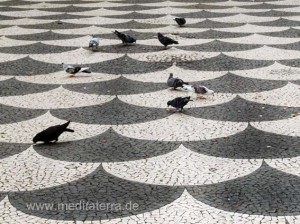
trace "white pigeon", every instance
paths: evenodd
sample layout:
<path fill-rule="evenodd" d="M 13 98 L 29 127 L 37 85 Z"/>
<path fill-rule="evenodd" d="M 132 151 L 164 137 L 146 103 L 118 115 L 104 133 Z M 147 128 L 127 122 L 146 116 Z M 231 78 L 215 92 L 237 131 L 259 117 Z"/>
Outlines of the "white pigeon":
<path fill-rule="evenodd" d="M 183 88 L 185 90 L 192 92 L 196 94 L 198 99 L 206 99 L 203 95 L 213 95 L 214 93 L 214 91 L 204 86 L 198 85 L 184 85 Z M 201 95 L 202 96 L 199 96 L 197 95 Z"/>
<path fill-rule="evenodd" d="M 90 48 L 94 51 L 96 51 L 98 46 L 99 46 L 99 38 L 98 38 L 94 35 L 92 35 L 92 38 L 89 42 L 89 48 Z"/>
<path fill-rule="evenodd" d="M 87 73 L 91 73 L 90 69 L 91 68 L 87 67 L 74 66 L 62 63 L 63 67 L 63 69 L 68 73 L 73 75 L 69 76 L 70 77 L 75 77 L 75 73 L 76 74 L 80 72 Z"/>

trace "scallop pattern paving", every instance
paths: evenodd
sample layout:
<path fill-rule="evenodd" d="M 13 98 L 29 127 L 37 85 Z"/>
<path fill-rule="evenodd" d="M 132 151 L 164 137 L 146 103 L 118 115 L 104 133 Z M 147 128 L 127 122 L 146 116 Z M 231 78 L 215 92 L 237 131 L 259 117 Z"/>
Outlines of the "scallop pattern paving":
<path fill-rule="evenodd" d="M 300 43 L 300 0 L 254 0 L 189 0 L 185 2 L 177 0 L 62 0 L 32 0 L 28 1 L 0 0 L 0 113 L 0 223 L 137 223 L 155 223 L 262 224 L 300 224 L 300 218 Z M 46 144 L 32 144 L 33 135 L 50 126 L 64 123 L 69 120 L 74 133 L 64 133 L 56 143 Z M 200 100 L 196 95 L 181 88 L 172 91 L 165 83 L 170 72 L 191 84 L 205 85 L 216 92 Z M 168 108 L 167 101 L 180 97 L 190 96 L 193 100 L 180 113 Z M 80 73 L 71 78 L 62 68 L 61 63 L 90 67 L 92 73 Z M 111 32 L 116 29 L 134 36 L 138 42 L 126 46 Z M 176 40 L 179 44 L 164 48 L 157 40 L 158 31 Z M 90 51 L 88 44 L 92 34 L 100 38 L 100 45 L 96 51 Z M 177 17 L 185 17 L 187 23 L 180 28 L 173 19 Z"/>

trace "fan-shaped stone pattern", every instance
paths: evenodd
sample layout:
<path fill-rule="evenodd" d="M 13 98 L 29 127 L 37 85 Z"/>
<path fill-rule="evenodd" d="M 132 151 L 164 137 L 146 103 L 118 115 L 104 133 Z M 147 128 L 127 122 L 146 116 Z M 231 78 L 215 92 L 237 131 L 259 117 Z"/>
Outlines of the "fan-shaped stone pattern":
<path fill-rule="evenodd" d="M 296 176 L 285 173 L 272 168 L 265 163 L 257 170 L 247 176 L 224 182 L 201 187 L 189 187 L 188 190 L 190 194 L 198 200 L 216 208 L 226 211 L 255 215 L 280 216 L 284 216 L 299 215 L 299 205 L 300 197 L 298 193 L 300 184 L 300 178 Z"/>
<path fill-rule="evenodd" d="M 149 108 L 136 106 L 125 103 L 117 99 L 115 99 L 110 102 L 100 105 L 81 107 L 76 108 L 58 109 L 51 110 L 51 113 L 56 117 L 63 119 L 71 120 L 75 122 L 90 124 L 112 125 L 131 124 L 155 120 L 163 118 L 170 116 L 170 112 L 160 108 Z"/>
<path fill-rule="evenodd" d="M 61 29 L 75 29 L 87 27 L 91 26 L 88 23 L 87 25 L 81 24 L 76 24 L 61 22 L 56 21 L 54 22 L 44 24 L 30 25 L 21 25 L 19 26 L 23 28 L 34 29 L 46 29 L 50 30 Z"/>
<path fill-rule="evenodd" d="M 162 50 L 161 46 L 153 46 L 136 44 L 136 43 L 125 45 L 123 45 L 121 40 L 120 39 L 120 43 L 115 45 L 110 45 L 98 47 L 98 49 L 94 51 L 96 52 L 111 53 L 122 53 L 126 54 L 139 53 L 159 52 Z M 137 43 L 138 43 L 139 40 L 137 40 Z M 86 47 L 85 49 L 87 49 Z"/>
<path fill-rule="evenodd" d="M 137 44 L 139 44 L 139 40 L 141 40 L 157 38 L 157 34 L 151 33 L 150 31 L 147 33 L 130 30 L 127 30 L 123 32 L 137 39 Z M 117 39 L 121 42 L 115 34 L 111 32 L 111 33 L 100 34 L 103 39 L 113 39 L 117 40 Z"/>
<path fill-rule="evenodd" d="M 247 9 L 274 9 L 289 8 L 293 8 L 298 6 L 292 5 L 277 5 L 269 3 L 262 2 L 264 3 L 256 5 L 243 6 L 239 6 L 239 7 Z"/>
<path fill-rule="evenodd" d="M 232 7 L 228 6 L 219 4 L 221 5 L 211 5 L 199 3 L 196 5 L 191 5 L 175 6 L 172 7 L 176 8 L 193 9 L 200 9 L 204 10 L 217 9 L 227 9 Z"/>
<path fill-rule="evenodd" d="M 76 162 L 109 162 L 128 161 L 148 158 L 165 154 L 179 147 L 179 143 L 173 142 L 151 141 L 141 140 L 125 137 L 117 133 L 112 129 L 108 129 L 105 133 L 91 138 L 78 141 L 66 142 L 57 144 L 39 145 L 35 145 L 34 148 L 36 152 L 43 156 L 58 160 Z"/>
<path fill-rule="evenodd" d="M 1 8 L 0 12 L 1 10 L 1 12 L 14 11 L 26 11 L 27 9 L 18 8 L 14 8 L 9 6 L 0 6 Z"/>
<path fill-rule="evenodd" d="M 69 39 L 76 38 L 84 36 L 85 35 L 68 35 L 53 33 L 52 31 L 49 31 L 45 32 L 36 34 L 22 35 L 18 35 L 10 36 L 10 39 L 23 40 L 34 40 L 41 41 L 52 40 Z"/>
<path fill-rule="evenodd" d="M 2 67 L 3 72 L 1 72 L 1 75 L 18 76 L 31 75 L 35 75 L 49 73 L 56 72 L 62 70 L 62 66 L 57 64 L 51 64 L 38 61 L 34 60 L 29 57 L 24 58 L 13 61 L 0 63 L 1 69 Z"/>
<path fill-rule="evenodd" d="M 300 48 L 300 42 L 296 42 L 296 43 L 285 44 L 277 45 L 268 45 L 271 47 L 280 48 L 278 49 L 293 50 L 298 50 L 299 52 Z"/>
<path fill-rule="evenodd" d="M 0 2 L 0 6 L 7 6 L 5 7 L 14 6 L 25 5 L 30 4 L 30 1 L 23 1 L 13 0 L 9 0 L 11 1 L 6 1 Z"/>
<path fill-rule="evenodd" d="M 187 114 L 196 117 L 207 119 L 211 119 L 227 121 L 245 122 L 250 121 L 265 121 L 283 119 L 289 118 L 293 114 L 300 110 L 300 108 L 294 108 L 275 106 L 270 105 L 266 104 L 261 104 L 249 101 L 239 97 L 238 97 L 224 104 L 205 107 L 190 108 L 186 113 Z"/>
<path fill-rule="evenodd" d="M 187 27 L 192 28 L 211 28 L 209 29 L 216 28 L 220 28 L 237 27 L 245 24 L 234 23 L 218 22 L 207 19 L 203 21 L 195 24 L 191 24 Z"/>
<path fill-rule="evenodd" d="M 3 159 L 12 156 L 16 154 L 18 154 L 24 151 L 30 147 L 30 144 L 14 143 L 8 143 L 0 142 L 0 159 Z M 0 133 L 0 135 L 4 134 L 6 133 Z"/>
<path fill-rule="evenodd" d="M 4 20 L 12 20 L 19 19 L 19 17 L 15 17 L 9 16 L 0 15 L 0 19 L 1 21 Z"/>
<path fill-rule="evenodd" d="M 266 22 L 254 23 L 252 24 L 263 26 L 268 26 L 283 27 L 287 27 L 300 26 L 300 21 L 295 21 L 283 18 L 281 18 L 279 19 L 274 21 Z"/>
<path fill-rule="evenodd" d="M 155 210 L 168 204 L 180 197 L 184 189 L 176 187 L 148 185 L 124 180 L 115 177 L 105 172 L 101 166 L 93 173 L 77 181 L 70 182 L 67 184 L 55 187 L 33 191 L 15 192 L 10 194 L 9 199 L 12 205 L 19 210 L 25 213 L 44 218 L 52 219 L 85 221 L 99 219 L 103 220 L 129 216 L 128 213 L 135 215 Z M 61 204 L 77 203 L 80 201 L 85 201 L 90 203 L 95 203 L 107 205 L 109 203 L 110 205 L 104 209 L 94 210 L 96 209 L 78 210 L 73 210 L 65 213 L 64 209 L 59 209 L 47 211 L 43 210 L 29 210 L 26 205 L 29 203 L 52 203 L 56 209 Z M 126 211 L 125 207 L 127 202 L 137 203 L 139 207 L 135 210 Z M 119 210 L 116 204 L 119 204 Z"/>
<path fill-rule="evenodd" d="M 240 93 L 255 92 L 266 91 L 276 89 L 284 86 L 288 83 L 286 81 L 276 80 L 266 80 L 250 78 L 242 77 L 231 73 L 227 73 L 226 75 L 219 77 L 215 79 L 202 81 L 201 84 L 202 85 L 210 87 L 216 92 L 233 93 Z"/>
<path fill-rule="evenodd" d="M 172 14 L 175 17 L 194 18 L 213 18 L 231 16 L 234 14 L 230 13 L 217 13 L 204 10 L 203 10 L 199 12 L 186 13 Z"/>
<path fill-rule="evenodd" d="M 279 61 L 280 63 L 281 64 L 292 67 L 298 67 L 296 68 L 300 67 L 300 59 L 295 59 L 291 60 L 283 60 Z"/>
<path fill-rule="evenodd" d="M 65 7 L 51 8 L 40 8 L 41 11 L 56 12 L 66 12 L 70 13 L 75 12 L 82 12 L 92 10 L 94 10 L 94 8 L 90 7 L 91 8 L 87 7 L 79 7 L 75 5 L 70 5 Z"/>
<path fill-rule="evenodd" d="M 270 10 L 266 12 L 254 12 L 244 13 L 247 15 L 262 17 L 285 17 L 294 16 L 298 16 L 300 15 L 300 11 L 299 13 L 295 12 L 288 12 L 280 11 Z"/>
<path fill-rule="evenodd" d="M 131 12 L 127 14 L 121 15 L 106 15 L 102 17 L 106 17 L 109 18 L 124 19 L 144 19 L 157 18 L 162 17 L 165 15 L 157 14 L 146 14 L 140 13 L 133 11 L 135 12 Z"/>
<path fill-rule="evenodd" d="M 102 25 L 100 24 L 97 26 L 101 27 L 115 29 L 124 29 L 124 26 L 127 29 L 149 29 L 162 28 L 166 26 L 164 25 L 152 24 L 136 22 L 136 21 L 133 20 L 125 23 L 113 24 Z"/>
<path fill-rule="evenodd" d="M 93 16 L 74 15 L 67 13 L 63 13 L 65 14 L 54 15 L 48 16 L 34 17 L 35 19 L 48 20 L 58 20 L 73 19 L 88 18 Z"/>
<path fill-rule="evenodd" d="M 164 89 L 166 88 L 166 84 L 164 83 L 153 83 L 149 82 L 149 83 L 130 80 L 123 77 L 121 77 L 110 81 L 91 83 L 77 84 L 65 85 L 64 87 L 67 89 L 72 91 L 93 94 L 115 95 L 134 94 L 152 92 Z"/>
<path fill-rule="evenodd" d="M 93 71 L 98 72 L 112 74 L 124 74 L 143 73 L 152 72 L 166 69 L 172 65 L 171 63 L 159 62 L 144 62 L 132 59 L 126 55 L 120 58 L 94 64 L 86 65 L 93 68 Z"/>
<path fill-rule="evenodd" d="M 59 87 L 58 85 L 54 85 L 42 84 L 39 85 L 30 83 L 23 82 L 15 79 L 16 78 L 10 78 L 12 79 L 5 80 L 0 82 L 0 96 L 11 96 L 24 95 L 28 94 L 44 92 L 55 89 L 55 88 Z"/>
<path fill-rule="evenodd" d="M 102 165 L 107 172 L 123 179 L 135 181 L 143 183 L 174 186 L 197 185 L 216 183 L 243 176 L 255 171 L 261 164 L 261 160 L 240 160 L 211 157 L 194 152 L 180 145 L 180 147 L 173 151 L 157 157 L 132 161 L 108 163 L 103 163 Z"/>
<path fill-rule="evenodd" d="M 189 46 L 176 46 L 176 48 L 189 51 L 199 51 L 216 52 L 220 52 L 239 51 L 243 51 L 257 48 L 261 47 L 261 45 L 247 44 L 242 44 L 228 43 L 217 40 L 214 40 L 214 41 L 207 43 L 199 45 Z"/>
<path fill-rule="evenodd" d="M 0 52 L 3 53 L 22 54 L 46 54 L 50 52 L 53 53 L 59 53 L 74 50 L 78 49 L 76 47 L 56 46 L 48 45 L 41 43 L 35 43 L 33 44 L 23 46 L 7 47 L 0 48 Z"/>
<path fill-rule="evenodd" d="M 202 32 L 194 33 L 180 33 L 179 36 L 187 38 L 205 39 L 218 39 L 233 38 L 249 36 L 252 34 L 248 33 L 243 33 L 225 32 L 213 30 L 210 29 L 210 30 Z"/>
<path fill-rule="evenodd" d="M 222 71 L 237 70 L 241 70 L 259 68 L 268 66 L 274 63 L 271 61 L 252 60 L 236 58 L 227 56 L 228 55 L 220 54 L 220 55 L 208 59 L 204 59 L 199 61 L 183 62 L 179 62 L 178 61 L 177 66 L 186 69 L 199 70 L 199 69 L 203 71 Z"/>
<path fill-rule="evenodd" d="M 290 28 L 287 30 L 282 31 L 274 32 L 260 33 L 263 35 L 275 37 L 281 37 L 285 38 L 283 37 L 290 38 L 296 38 L 300 37 L 300 30 L 294 28 Z"/>
<path fill-rule="evenodd" d="M 288 136 L 280 135 L 262 131 L 255 128 L 250 125 L 243 131 L 235 135 L 229 136 L 225 138 L 219 138 L 211 140 L 195 141 L 185 142 L 184 145 L 188 148 L 201 154 L 212 156 L 225 158 L 240 159 L 268 159 L 285 158 L 296 157 L 300 155 L 299 149 L 300 137 Z"/>
<path fill-rule="evenodd" d="M 140 14 L 142 10 L 147 10 L 158 9 L 161 7 L 157 7 L 151 6 L 153 7 L 147 6 L 138 5 L 134 4 L 136 5 L 125 6 L 113 7 L 106 7 L 104 8 L 108 10 L 123 11 L 130 11 L 128 12 L 136 11 L 140 11 Z"/>
<path fill-rule="evenodd" d="M 1 110 L 0 117 L 0 124 L 14 123 L 31 119 L 35 118 L 42 115 L 46 113 L 46 110 L 31 109 L 21 108 L 3 105 L 4 104 L 0 104 L 0 112 Z"/>
<path fill-rule="evenodd" d="M 299 85 L 300 85 L 300 80 L 296 80 L 298 81 L 292 81 L 292 83 Z"/>

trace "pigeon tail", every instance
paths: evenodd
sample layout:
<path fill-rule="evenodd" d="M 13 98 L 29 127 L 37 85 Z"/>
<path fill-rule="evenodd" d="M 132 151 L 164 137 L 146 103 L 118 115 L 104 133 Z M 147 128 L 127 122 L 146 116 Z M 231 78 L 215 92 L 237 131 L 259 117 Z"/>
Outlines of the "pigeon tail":
<path fill-rule="evenodd" d="M 81 68 L 79 72 L 87 73 L 91 73 L 91 71 L 89 69 L 91 68 L 87 67 L 83 67 L 85 68 Z"/>
<path fill-rule="evenodd" d="M 70 121 L 69 121 L 65 123 L 60 126 L 62 127 L 66 129 L 67 129 L 67 128 L 70 123 Z"/>

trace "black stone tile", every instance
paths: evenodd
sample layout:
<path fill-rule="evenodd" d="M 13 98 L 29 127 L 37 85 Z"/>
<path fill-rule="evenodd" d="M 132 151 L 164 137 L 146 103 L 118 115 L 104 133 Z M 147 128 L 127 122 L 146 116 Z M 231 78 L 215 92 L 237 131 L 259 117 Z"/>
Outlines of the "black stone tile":
<path fill-rule="evenodd" d="M 270 2 L 271 3 L 266 3 L 264 2 L 260 4 L 255 5 L 257 4 L 251 5 L 239 6 L 240 8 L 251 9 L 277 9 L 286 8 L 290 8 L 299 7 L 296 5 L 279 5 L 273 4 Z"/>
<path fill-rule="evenodd" d="M 136 160 L 150 158 L 150 157 L 159 156 L 170 152 L 179 147 L 179 143 L 174 142 L 152 141 L 142 140 L 125 137 L 119 134 L 112 129 L 110 129 L 102 134 L 91 138 L 77 141 L 57 143 L 55 144 L 38 144 L 33 146 L 36 152 L 43 156 L 56 160 L 75 162 L 115 162 Z"/>
<path fill-rule="evenodd" d="M 275 62 L 271 61 L 251 60 L 231 57 L 227 56 L 223 54 L 218 55 L 218 56 L 198 61 L 186 62 L 178 62 L 176 65 L 185 69 L 195 70 L 210 71 L 223 71 L 240 70 L 244 70 L 258 68 L 269 66 Z"/>
<path fill-rule="evenodd" d="M 292 81 L 293 85 L 294 84 L 300 85 L 300 80 L 295 80 L 297 81 Z"/>
<path fill-rule="evenodd" d="M 161 46 L 157 46 L 143 45 L 138 44 L 139 40 L 137 38 L 137 42 L 132 44 L 124 45 L 123 45 L 121 40 L 120 39 L 120 44 L 103 46 L 98 47 L 98 49 L 94 51 L 96 52 L 111 53 L 134 53 L 143 53 L 158 52 L 162 51 L 162 50 Z M 90 48 L 83 48 L 88 50 Z"/>
<path fill-rule="evenodd" d="M 21 46 L 5 47 L 0 47 L 0 51 L 1 53 L 16 54 L 48 54 L 49 52 L 54 53 L 58 53 L 70 51 L 78 49 L 77 47 L 56 46 L 43 44 L 44 43 L 35 43 L 33 44 Z"/>
<path fill-rule="evenodd" d="M 7 6 L 6 8 L 5 6 L 0 8 L 0 12 L 4 12 L 17 11 L 26 11 L 29 9 L 19 8 L 15 8 Z M 0 4 L 1 6 L 1 1 Z"/>
<path fill-rule="evenodd" d="M 0 104 L 0 112 L 1 110 L 0 117 L 0 124 L 3 124 L 14 123 L 28 120 L 33 119 L 42 115 L 46 113 L 47 111 L 48 110 L 34 109 L 21 108 Z"/>
<path fill-rule="evenodd" d="M 162 14 L 146 14 L 140 13 L 133 11 L 135 12 L 127 13 L 129 14 L 119 15 L 112 15 L 102 16 L 105 17 L 109 18 L 126 19 L 143 19 L 158 18 L 166 16 Z"/>
<path fill-rule="evenodd" d="M 4 159 L 11 156 L 18 154 L 24 151 L 30 147 L 30 144 L 26 144 L 12 143 L 8 143 L 0 142 L 0 159 Z M 6 133 L 0 133 L 0 135 L 4 135 Z M 1 195 L 0 193 L 0 200 L 2 200 Z"/>
<path fill-rule="evenodd" d="M 36 84 L 24 82 L 14 79 L 16 78 L 13 78 L 2 81 L 0 81 L 0 96 L 9 96 L 24 95 L 42 92 L 45 92 L 59 87 L 59 85 L 41 84 Z"/>
<path fill-rule="evenodd" d="M 195 33 L 180 33 L 179 36 L 186 38 L 206 39 L 219 39 L 244 37 L 246 36 L 253 35 L 250 33 L 240 33 L 226 32 L 211 30 L 209 30 L 207 31 Z"/>
<path fill-rule="evenodd" d="M 267 22 L 253 23 L 251 24 L 262 26 L 268 26 L 283 27 L 287 27 L 300 26 L 300 21 L 296 21 L 290 20 L 288 19 L 280 18 L 274 21 Z"/>
<path fill-rule="evenodd" d="M 134 21 L 129 21 L 129 22 L 114 24 L 100 25 L 99 23 L 98 27 L 102 28 L 100 27 L 115 29 L 150 29 L 161 28 L 166 27 L 166 25 L 154 24 L 142 23 Z"/>
<path fill-rule="evenodd" d="M 219 138 L 210 140 L 198 141 L 192 141 L 184 143 L 184 146 L 198 153 L 216 157 L 228 158 L 233 159 L 268 159 L 285 158 L 296 157 L 300 155 L 299 149 L 300 137 L 281 135 L 266 132 L 259 130 L 249 125 L 245 130 L 241 132 L 234 135 L 229 136 L 226 138 Z"/>
<path fill-rule="evenodd" d="M 16 0 L 10 0 L 12 1 L 8 1 L 0 2 L 0 6 L 5 6 L 7 7 L 12 6 L 27 5 L 32 4 L 36 4 L 37 2 L 24 1 Z"/>
<path fill-rule="evenodd" d="M 300 41 L 298 42 L 288 44 L 284 44 L 270 45 L 268 46 L 280 49 L 289 50 L 300 50 Z"/>
<path fill-rule="evenodd" d="M 292 38 L 296 38 L 300 37 L 300 30 L 292 28 L 289 28 L 289 29 L 281 31 L 274 32 L 262 33 L 260 34 L 263 35 L 275 37 Z"/>
<path fill-rule="evenodd" d="M 188 13 L 184 13 L 172 14 L 172 15 L 177 17 L 194 18 L 203 18 L 205 19 L 212 18 L 224 17 L 236 15 L 239 13 L 236 14 L 230 13 L 216 13 L 203 10 L 199 12 Z"/>
<path fill-rule="evenodd" d="M 208 10 L 213 9 L 225 9 L 230 8 L 230 6 L 214 5 L 204 4 L 200 3 L 196 5 L 179 6 L 174 6 L 174 8 L 178 8 L 191 9 L 201 9 L 205 10 L 210 9 Z"/>
<path fill-rule="evenodd" d="M 176 48 L 189 51 L 197 51 L 216 52 L 223 52 L 238 51 L 242 51 L 254 49 L 261 47 L 262 47 L 262 45 L 246 44 L 230 43 L 224 42 L 217 40 L 215 40 L 208 43 L 203 44 L 199 45 L 183 46 L 176 46 Z"/>
<path fill-rule="evenodd" d="M 53 33 L 52 31 L 48 31 L 46 32 L 34 34 L 22 35 L 17 35 L 9 36 L 10 39 L 24 40 L 39 41 L 54 40 L 58 40 L 71 39 L 81 37 L 86 35 L 70 35 Z"/>
<path fill-rule="evenodd" d="M 161 83 L 143 82 L 135 81 L 122 77 L 116 79 L 108 81 L 100 82 L 89 83 L 64 85 L 64 89 L 65 88 L 72 91 L 85 93 L 89 94 L 110 95 L 122 95 L 135 94 L 152 92 L 162 90 L 167 88 L 167 85 L 165 83 Z"/>
<path fill-rule="evenodd" d="M 75 5 L 71 5 L 71 6 L 55 8 L 44 8 L 38 9 L 42 11 L 55 12 L 62 12 L 69 13 L 78 12 L 82 12 L 94 10 L 96 9 L 93 7 L 79 7 Z M 81 3 L 82 5 L 82 2 Z"/>
<path fill-rule="evenodd" d="M 184 188 L 176 187 L 153 185 L 144 184 L 125 180 L 115 177 L 108 173 L 101 166 L 95 171 L 89 175 L 76 181 L 70 182 L 64 185 L 32 191 L 14 192 L 10 193 L 9 198 L 11 204 L 18 210 L 31 215 L 49 219 L 70 220 L 75 221 L 100 220 L 110 219 L 140 214 L 158 209 L 172 202 L 182 195 Z M 106 209 L 89 209 L 79 208 L 66 211 L 58 206 L 61 204 L 80 203 L 80 201 L 90 202 L 90 204 L 95 203 L 106 205 L 109 203 L 114 205 L 119 204 L 123 209 L 116 207 L 109 207 Z M 50 203 L 54 205 L 55 210 L 28 210 L 27 203 Z M 128 211 L 123 208 L 129 203 L 138 203 L 138 209 Z"/>
<path fill-rule="evenodd" d="M 298 16 L 300 15 L 300 11 L 299 13 L 295 12 L 289 12 L 274 10 L 270 10 L 266 12 L 255 12 L 243 13 L 243 14 L 255 16 L 264 17 L 283 17 L 294 16 Z"/>
<path fill-rule="evenodd" d="M 150 32 L 148 33 L 143 33 L 131 30 L 130 30 L 123 31 L 123 32 L 137 39 L 137 44 L 139 40 L 141 40 L 157 38 L 157 34 L 155 32 L 155 34 Z M 113 33 L 114 29 L 112 29 L 112 33 L 105 34 L 101 34 L 101 38 L 106 39 L 118 39 L 116 35 Z M 154 45 L 153 47 L 155 47 Z M 121 40 L 120 41 L 121 43 Z"/>
<path fill-rule="evenodd" d="M 1 75 L 18 76 L 25 76 L 42 74 L 46 74 L 56 72 L 62 70 L 62 66 L 57 64 L 54 64 L 46 63 L 34 60 L 29 57 L 24 58 L 12 61 L 0 63 L 0 65 L 2 69 Z"/>
<path fill-rule="evenodd" d="M 216 92 L 229 93 L 239 93 L 256 92 L 267 91 L 275 89 L 280 88 L 286 85 L 287 83 L 286 81 L 272 80 L 249 78 L 236 75 L 231 73 L 227 73 L 226 75 L 213 79 L 207 80 L 201 82 L 201 85 L 207 86 L 208 88 L 212 89 Z"/>
<path fill-rule="evenodd" d="M 134 5 L 129 5 L 131 6 L 127 6 L 111 7 L 105 7 L 105 9 L 117 11 L 135 11 L 148 10 L 162 8 L 158 6 L 152 7 L 154 6 L 150 6 Z M 140 13 L 142 13 L 141 11 Z"/>
<path fill-rule="evenodd" d="M 0 20 L 13 20 L 20 19 L 20 17 L 14 17 L 8 16 L 0 15 Z"/>
<path fill-rule="evenodd" d="M 46 23 L 46 24 L 28 25 L 23 25 L 19 26 L 19 27 L 31 29 L 45 29 L 49 30 L 64 29 L 78 29 L 88 27 L 91 25 L 89 24 L 84 25 L 82 24 L 75 24 L 62 22 L 55 21 L 57 22 Z"/>
<path fill-rule="evenodd" d="M 87 16 L 73 15 L 65 13 L 64 14 L 54 15 L 44 16 L 36 17 L 33 18 L 37 19 L 53 20 L 58 20 L 73 19 L 87 18 L 91 18 L 95 16 Z"/>
<path fill-rule="evenodd" d="M 87 66 L 92 68 L 94 72 L 106 73 L 113 74 L 125 74 L 142 73 L 153 72 L 157 71 L 164 70 L 172 65 L 170 61 L 170 63 L 162 62 L 145 62 L 136 60 L 131 58 L 126 55 L 123 57 L 107 61 L 94 64 L 87 65 Z"/>
<path fill-rule="evenodd" d="M 287 66 L 294 67 L 300 67 L 300 59 L 294 59 L 290 60 L 282 60 L 278 62 L 280 63 Z"/>
<path fill-rule="evenodd" d="M 225 211 L 256 215 L 279 216 L 288 216 L 299 215 L 300 203 L 299 205 L 300 197 L 298 193 L 300 189 L 300 179 L 298 176 L 285 173 L 269 166 L 264 161 L 263 164 L 260 168 L 249 175 L 232 180 L 216 184 L 201 186 L 189 187 L 188 190 L 190 194 L 198 200 L 203 202 L 211 206 Z"/>
<path fill-rule="evenodd" d="M 237 97 L 230 101 L 229 102 L 217 105 L 195 108 L 190 108 L 186 112 L 186 114 L 196 117 L 202 118 L 210 120 L 216 120 L 240 122 L 252 122 L 276 120 L 283 119 L 287 119 L 291 117 L 291 114 L 296 113 L 300 110 L 300 108 L 291 108 L 279 106 L 275 106 L 266 104 L 262 104 L 248 101 L 237 96 Z"/>
<path fill-rule="evenodd" d="M 234 23 L 218 22 L 207 19 L 203 21 L 198 23 L 193 24 L 189 24 L 185 26 L 191 28 L 205 28 L 209 29 L 216 28 L 221 28 L 238 27 L 246 24 L 236 23 Z"/>
<path fill-rule="evenodd" d="M 51 110 L 51 113 L 56 117 L 63 119 L 71 120 L 75 122 L 90 124 L 112 125 L 125 124 L 131 124 L 150 121 L 160 119 L 167 117 L 171 115 L 166 109 L 158 108 L 149 108 L 132 105 L 123 102 L 118 99 L 115 99 L 111 101 L 101 105 L 89 106 L 76 108 L 60 109 Z"/>

